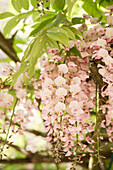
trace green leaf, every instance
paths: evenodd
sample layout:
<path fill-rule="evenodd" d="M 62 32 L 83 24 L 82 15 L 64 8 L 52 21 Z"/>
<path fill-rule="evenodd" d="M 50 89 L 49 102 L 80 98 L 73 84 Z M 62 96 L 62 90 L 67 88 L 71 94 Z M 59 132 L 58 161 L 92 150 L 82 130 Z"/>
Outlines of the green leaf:
<path fill-rule="evenodd" d="M 82 57 L 80 53 L 76 47 L 75 45 L 74 47 L 72 47 L 69 51 L 74 54 L 80 57 L 81 59 Z"/>
<path fill-rule="evenodd" d="M 69 40 L 67 32 L 61 28 L 57 27 L 54 27 L 48 30 L 47 31 L 47 36 L 52 39 L 60 42 L 67 46 L 69 46 L 68 42 Z"/>
<path fill-rule="evenodd" d="M 37 56 L 36 58 L 35 56 L 35 59 L 31 66 L 30 65 L 30 69 L 28 71 L 29 77 L 32 78 L 33 74 L 34 76 L 35 70 L 35 65 L 37 61 L 37 59 L 45 52 L 41 51 L 40 52 Z"/>
<path fill-rule="evenodd" d="M 10 34 L 10 33 L 15 26 L 19 23 L 21 19 L 26 19 L 29 15 L 33 14 L 34 11 L 28 11 L 30 12 L 20 14 L 14 17 L 10 20 L 8 21 L 4 28 L 4 32 L 3 30 L 5 36 Z"/>
<path fill-rule="evenodd" d="M 48 19 L 40 23 L 39 26 L 30 33 L 30 36 L 32 36 L 36 34 L 40 31 L 47 25 L 51 23 L 56 17 L 56 16 L 53 17 Z"/>
<path fill-rule="evenodd" d="M 24 55 L 22 58 L 21 62 L 25 61 L 29 56 L 34 43 L 36 39 L 36 38 L 32 40 L 29 44 L 25 50 Z"/>
<path fill-rule="evenodd" d="M 70 31 L 72 30 L 68 27 L 64 26 L 60 27 L 65 30 L 67 33 L 69 38 L 76 41 L 77 39 L 75 37 L 75 33 L 74 35 L 73 31 Z"/>
<path fill-rule="evenodd" d="M 15 10 L 20 13 L 21 11 L 22 6 L 21 5 L 21 1 L 19 0 L 11 0 L 11 2 Z"/>
<path fill-rule="evenodd" d="M 21 37 L 17 35 L 16 35 L 14 39 L 13 44 L 27 44 L 28 40 L 26 37 Z"/>
<path fill-rule="evenodd" d="M 39 34 L 36 39 L 34 43 L 33 44 L 32 48 L 31 49 L 29 59 L 28 59 L 31 65 L 32 65 L 37 61 L 38 57 L 42 51 L 43 47 L 44 47 L 44 43 L 46 43 L 46 38 L 44 32 L 40 34 Z"/>
<path fill-rule="evenodd" d="M 41 70 L 39 69 L 35 71 L 35 77 L 38 81 L 40 77 L 40 74 Z"/>
<path fill-rule="evenodd" d="M 67 0 L 67 11 L 69 19 L 71 19 L 74 5 L 75 4 L 77 0 Z"/>
<path fill-rule="evenodd" d="M 26 77 L 26 74 L 24 72 L 23 76 L 23 80 L 25 84 L 26 85 L 27 85 L 30 79 L 31 78 Z"/>
<path fill-rule="evenodd" d="M 75 35 L 79 35 L 83 37 L 83 36 L 80 31 L 79 31 L 75 28 L 70 26 L 66 26 L 69 28 L 70 28 L 70 29 Z"/>
<path fill-rule="evenodd" d="M 66 23 L 70 24 L 70 23 L 67 19 L 65 15 L 60 12 L 58 12 L 56 19 L 51 25 L 53 26 L 57 26 L 62 23 Z"/>
<path fill-rule="evenodd" d="M 3 19 L 14 16 L 14 14 L 10 12 L 4 12 L 6 13 L 1 13 L 0 15 L 0 19 Z"/>
<path fill-rule="evenodd" d="M 46 37 L 45 29 L 42 33 L 38 34 L 38 36 L 36 38 L 35 42 L 34 42 L 31 50 L 30 53 L 28 60 L 30 64 L 30 68 L 28 72 L 31 79 L 31 77 L 33 76 L 35 69 L 34 70 L 35 66 L 36 63 L 38 58 L 44 53 L 43 49 L 46 44 L 47 40 L 47 35 Z"/>
<path fill-rule="evenodd" d="M 94 0 L 83 0 L 84 2 L 82 6 L 82 7 L 88 14 L 94 16 L 92 17 L 96 17 L 100 18 L 102 14 L 102 11 L 97 8 L 97 3 L 95 2 L 92 1 Z"/>
<path fill-rule="evenodd" d="M 13 46 L 14 50 L 18 53 L 23 52 L 23 50 L 15 44 Z"/>
<path fill-rule="evenodd" d="M 37 0 L 30 0 L 31 5 L 35 8 L 36 8 L 36 6 Z"/>
<path fill-rule="evenodd" d="M 53 4 L 52 5 L 53 9 L 58 10 L 56 11 L 62 10 L 63 10 L 63 9 L 65 5 L 65 0 L 54 0 Z"/>
<path fill-rule="evenodd" d="M 19 0 L 21 4 L 22 8 L 24 8 L 26 10 L 30 9 L 29 8 L 29 0 Z"/>
<path fill-rule="evenodd" d="M 77 24 L 81 24 L 85 22 L 85 19 L 80 17 L 74 17 L 76 18 L 72 18 L 72 23 L 73 25 Z"/>
<path fill-rule="evenodd" d="M 48 37 L 47 42 L 48 40 L 48 44 L 50 47 L 51 48 L 57 47 L 55 48 L 59 49 L 59 47 L 56 41 Z"/>
<path fill-rule="evenodd" d="M 105 8 L 106 8 L 111 5 L 113 5 L 113 0 L 96 0 L 96 1 L 99 5 L 104 7 Z"/>

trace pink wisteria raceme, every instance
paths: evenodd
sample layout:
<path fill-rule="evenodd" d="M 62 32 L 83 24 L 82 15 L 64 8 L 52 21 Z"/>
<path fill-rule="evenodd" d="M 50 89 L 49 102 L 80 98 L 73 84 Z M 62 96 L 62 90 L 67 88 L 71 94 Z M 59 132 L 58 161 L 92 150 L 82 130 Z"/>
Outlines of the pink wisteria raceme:
<path fill-rule="evenodd" d="M 5 90 L 0 91 L 0 112 L 0 118 L 5 120 L 5 110 L 10 113 L 7 119 L 11 118 L 10 108 L 12 103 L 14 104 L 14 98 L 18 99 L 16 105 L 12 120 L 14 124 L 10 127 L 14 132 L 16 123 L 20 124 L 18 131 L 21 135 L 21 129 L 25 130 L 25 124 L 29 122 L 32 115 L 33 117 L 33 109 L 37 109 L 39 106 L 47 134 L 46 140 L 51 143 L 53 154 L 56 158 L 55 161 L 59 163 L 61 150 L 65 156 L 71 156 L 78 161 L 81 157 L 82 153 L 84 154 L 88 153 L 97 156 L 98 151 L 98 161 L 99 159 L 100 145 L 99 145 L 104 138 L 105 132 L 109 141 L 113 143 L 113 115 L 112 117 L 113 109 L 113 39 L 113 17 L 110 15 L 113 11 L 113 6 L 108 8 L 109 12 L 106 21 L 109 26 L 105 25 L 105 27 L 99 24 L 99 19 L 85 14 L 83 17 L 87 20 L 89 19 L 94 26 L 88 30 L 85 23 L 78 29 L 83 33 L 83 37 L 80 36 L 81 40 L 75 41 L 69 40 L 69 47 L 65 47 L 60 44 L 63 53 L 59 53 L 59 50 L 55 48 L 52 49 L 48 47 L 48 58 L 47 54 L 43 54 L 38 61 L 38 65 L 40 65 L 41 69 L 39 80 L 34 77 L 30 80 L 33 87 L 33 92 L 31 97 L 28 92 L 28 85 L 27 89 L 24 83 L 23 76 L 29 77 L 27 71 L 19 76 L 11 91 Z M 2 72 L 3 75 L 8 75 L 12 79 L 13 74 L 11 66 L 6 63 Z M 81 57 L 71 52 L 72 47 L 77 47 L 81 55 Z M 6 122 L 3 127 L 7 130 L 9 123 Z M 14 71 L 18 71 L 18 62 L 14 69 Z M 37 101 L 40 101 L 38 106 Z"/>
<path fill-rule="evenodd" d="M 100 148 L 96 148 L 95 143 L 95 138 L 92 138 L 90 133 L 94 133 L 99 143 L 103 138 L 101 132 L 98 137 L 95 133 L 95 126 L 99 126 L 98 127 L 99 132 L 101 128 L 107 128 L 108 137 L 110 142 L 113 140 L 112 135 L 113 131 L 112 122 L 112 105 L 113 97 L 112 93 L 113 71 L 113 51 L 111 46 L 113 39 L 113 28 L 111 27 L 112 24 L 112 17 L 107 17 L 107 23 L 111 26 L 106 29 L 99 24 L 98 24 L 86 31 L 84 27 L 79 29 L 84 32 L 83 33 L 84 38 L 80 41 L 76 42 L 72 41 L 68 44 L 71 44 L 70 48 L 74 47 L 76 45 L 80 52 L 82 57 L 82 59 L 76 55 L 72 54 L 69 56 L 64 53 L 58 57 L 58 49 L 49 49 L 49 54 L 48 59 L 43 55 L 40 60 L 42 68 L 40 79 L 41 79 L 41 84 L 42 90 L 35 93 L 39 93 L 41 98 L 44 105 L 42 109 L 42 116 L 45 121 L 46 130 L 48 133 L 47 141 L 51 142 L 57 152 L 53 154 L 56 155 L 59 162 L 58 156 L 58 152 L 62 147 L 64 152 L 66 156 L 75 155 L 77 154 L 77 150 L 76 145 L 83 152 L 87 151 L 91 153 L 95 153 Z M 99 108 L 96 108 L 96 88 L 101 91 L 102 95 L 99 99 Z M 47 81 L 47 89 L 51 91 L 50 97 L 46 98 L 43 97 L 44 89 Z M 92 24 L 96 24 L 99 20 L 97 18 L 89 18 L 91 16 L 84 15 L 84 19 L 90 19 Z M 96 110 L 99 110 L 98 114 L 102 113 L 105 117 L 105 120 L 99 116 L 99 119 Z M 92 145 L 87 146 L 80 143 L 84 140 L 86 140 L 88 144 Z M 47 80 L 51 82 L 49 87 Z M 95 119 L 92 118 L 93 113 L 95 115 Z M 97 124 L 98 118 L 101 124 Z M 108 112 L 106 113 L 105 111 L 107 106 Z M 94 66 L 96 70 L 91 70 Z M 67 52 L 71 49 L 66 48 Z M 109 98 L 103 98 L 109 95 Z M 97 77 L 96 76 L 94 71 L 96 71 Z"/>

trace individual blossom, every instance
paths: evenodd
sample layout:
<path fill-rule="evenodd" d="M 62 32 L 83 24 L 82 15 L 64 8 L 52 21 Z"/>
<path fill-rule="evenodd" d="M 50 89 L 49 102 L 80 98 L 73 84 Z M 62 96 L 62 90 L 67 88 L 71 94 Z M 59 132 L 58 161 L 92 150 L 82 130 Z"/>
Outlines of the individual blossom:
<path fill-rule="evenodd" d="M 65 88 L 61 88 L 61 87 L 56 90 L 56 95 L 60 97 L 68 95 L 67 94 L 67 90 Z"/>
<path fill-rule="evenodd" d="M 22 99 L 26 98 L 26 96 L 27 94 L 25 89 L 18 89 L 16 92 L 16 94 L 17 98 Z"/>
<path fill-rule="evenodd" d="M 113 16 L 108 16 L 106 20 L 108 21 L 106 22 L 110 25 L 113 25 Z"/>
<path fill-rule="evenodd" d="M 98 35 L 103 35 L 105 32 L 105 28 L 101 27 L 100 27 L 98 28 L 97 29 Z"/>
<path fill-rule="evenodd" d="M 47 88 L 45 88 L 42 92 L 42 96 L 41 97 L 45 98 L 46 97 L 50 97 L 52 93 L 51 90 L 50 90 Z"/>
<path fill-rule="evenodd" d="M 107 46 L 106 40 L 99 38 L 98 37 L 97 44 L 98 46 L 105 47 L 106 44 Z"/>
<path fill-rule="evenodd" d="M 10 94 L 5 94 L 4 97 L 4 101 L 6 104 L 6 106 L 10 106 L 14 100 L 14 97 Z"/>
<path fill-rule="evenodd" d="M 55 80 L 55 84 L 58 86 L 61 86 L 65 84 L 66 82 L 66 81 L 62 76 L 58 76 Z"/>
<path fill-rule="evenodd" d="M 20 109 L 16 110 L 16 115 L 19 119 L 23 119 L 25 115 L 25 111 L 23 109 Z"/>
<path fill-rule="evenodd" d="M 64 74 L 68 72 L 68 68 L 66 64 L 60 64 L 58 67 L 60 72 L 62 72 Z"/>
<path fill-rule="evenodd" d="M 55 111 L 57 112 L 64 111 L 66 108 L 65 104 L 61 102 L 58 102 L 55 106 Z"/>
<path fill-rule="evenodd" d="M 70 102 L 69 107 L 71 109 L 74 111 L 77 109 L 79 109 L 81 107 L 79 103 L 76 101 L 74 100 Z"/>
<path fill-rule="evenodd" d="M 100 68 L 98 72 L 104 77 L 107 75 L 108 71 L 103 67 L 104 68 Z"/>
<path fill-rule="evenodd" d="M 74 94 L 76 94 L 81 91 L 81 89 L 79 85 L 77 84 L 72 84 L 74 85 L 70 85 L 70 92 Z"/>
<path fill-rule="evenodd" d="M 108 56 L 108 51 L 105 49 L 100 49 L 97 54 L 99 56 L 104 58 Z"/>
<path fill-rule="evenodd" d="M 80 107 L 75 113 L 75 114 L 78 120 L 79 118 L 80 120 L 80 115 L 84 113 L 82 109 Z"/>
<path fill-rule="evenodd" d="M 9 63 L 4 63 L 2 66 L 2 74 L 5 76 L 11 73 L 11 67 Z"/>
<path fill-rule="evenodd" d="M 103 60 L 107 66 L 111 66 L 112 63 L 113 65 L 113 58 L 112 58 L 108 55 L 107 57 L 103 59 Z"/>
<path fill-rule="evenodd" d="M 95 24 L 100 20 L 96 17 L 94 18 L 90 18 L 90 20 L 91 24 Z"/>
<path fill-rule="evenodd" d="M 44 86 L 49 87 L 51 87 L 53 84 L 53 80 L 50 78 L 45 78 L 44 85 Z"/>
<path fill-rule="evenodd" d="M 109 37 L 113 36 L 113 28 L 107 28 L 106 31 L 105 35 L 108 37 Z"/>
<path fill-rule="evenodd" d="M 90 17 L 90 15 L 84 14 L 83 15 L 84 20 L 85 19 L 89 19 Z"/>
<path fill-rule="evenodd" d="M 76 84 L 80 85 L 81 83 L 81 81 L 79 77 L 75 77 L 71 80 L 71 84 Z"/>
<path fill-rule="evenodd" d="M 73 62 L 70 61 L 68 64 L 69 69 L 76 69 L 77 71 L 76 67 L 77 65 Z"/>

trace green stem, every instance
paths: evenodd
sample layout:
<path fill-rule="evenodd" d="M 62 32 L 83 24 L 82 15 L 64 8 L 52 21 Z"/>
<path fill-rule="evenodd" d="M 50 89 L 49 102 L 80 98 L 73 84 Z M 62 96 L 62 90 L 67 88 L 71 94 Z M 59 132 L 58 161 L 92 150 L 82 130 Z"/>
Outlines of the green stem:
<path fill-rule="evenodd" d="M 97 142 L 97 151 L 98 163 L 100 158 L 99 147 L 99 141 L 100 143 L 99 138 L 99 103 L 98 92 L 98 88 L 96 84 L 96 130 L 97 136 L 96 134 Z"/>
<path fill-rule="evenodd" d="M 75 167 L 77 164 L 77 155 L 78 143 L 78 134 L 76 134 L 76 146 L 75 144 L 76 150 L 75 163 Z M 77 128 L 77 120 L 75 124 L 76 126 Z"/>
<path fill-rule="evenodd" d="M 13 109 L 13 113 L 12 113 L 9 125 L 8 130 L 6 136 L 5 141 L 1 150 L 0 153 L 3 151 L 8 138 L 9 133 L 12 122 L 13 117 L 14 115 L 15 109 L 18 99 L 19 98 L 16 98 Z"/>

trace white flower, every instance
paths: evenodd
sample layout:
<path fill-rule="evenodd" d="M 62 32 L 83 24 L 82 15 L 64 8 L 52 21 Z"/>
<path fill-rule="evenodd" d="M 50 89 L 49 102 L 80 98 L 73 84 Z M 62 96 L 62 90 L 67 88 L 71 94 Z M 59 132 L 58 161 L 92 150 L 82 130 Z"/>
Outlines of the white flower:
<path fill-rule="evenodd" d="M 66 82 L 66 81 L 62 76 L 58 76 L 55 80 L 55 84 L 58 86 L 64 85 Z"/>
<path fill-rule="evenodd" d="M 66 107 L 64 103 L 60 102 L 58 102 L 55 106 L 55 111 L 58 112 L 59 112 L 66 109 Z"/>
<path fill-rule="evenodd" d="M 98 37 L 97 44 L 99 46 L 105 47 L 106 43 L 107 45 L 106 40 L 99 38 Z"/>
<path fill-rule="evenodd" d="M 80 107 L 76 112 L 77 119 L 78 118 L 79 118 L 82 113 L 83 115 L 83 111 Z"/>
<path fill-rule="evenodd" d="M 16 115 L 22 118 L 23 118 L 25 114 L 23 109 L 19 109 L 16 111 Z"/>
<path fill-rule="evenodd" d="M 53 82 L 51 78 L 46 78 L 44 82 L 44 85 L 47 86 L 52 86 L 53 84 Z"/>
<path fill-rule="evenodd" d="M 65 88 L 61 88 L 61 87 L 56 90 L 56 95 L 60 97 L 68 95 L 67 94 L 67 90 Z"/>
<path fill-rule="evenodd" d="M 52 93 L 49 89 L 45 88 L 43 92 L 42 91 L 42 96 L 45 97 L 50 97 Z"/>
<path fill-rule="evenodd" d="M 113 28 L 107 28 L 105 36 L 106 35 L 108 37 L 109 37 L 113 36 Z"/>
<path fill-rule="evenodd" d="M 110 67 L 112 63 L 113 65 L 113 58 L 112 58 L 109 56 L 108 56 L 105 58 L 104 58 L 103 62 L 104 61 L 106 65 L 110 65 Z"/>
<path fill-rule="evenodd" d="M 81 83 L 81 81 L 79 77 L 74 77 L 71 82 L 71 84 L 76 84 L 80 85 Z"/>
<path fill-rule="evenodd" d="M 76 101 L 71 101 L 69 105 L 69 109 L 70 108 L 74 110 L 80 108 L 80 106 L 78 102 Z"/>
<path fill-rule="evenodd" d="M 5 94 L 4 97 L 4 102 L 9 105 L 13 102 L 14 99 L 12 95 L 10 94 Z"/>
<path fill-rule="evenodd" d="M 68 65 L 69 68 L 71 69 L 77 66 L 77 65 L 74 64 L 74 62 L 69 62 Z"/>
<path fill-rule="evenodd" d="M 73 84 L 75 85 L 70 85 L 70 92 L 72 92 L 74 94 L 78 93 L 78 91 L 79 93 L 81 89 L 79 85 L 77 84 Z"/>
<path fill-rule="evenodd" d="M 98 52 L 98 56 L 100 56 L 104 58 L 108 56 L 108 51 L 104 49 L 100 49 Z"/>
<path fill-rule="evenodd" d="M 25 98 L 27 94 L 25 89 L 18 89 L 16 92 L 16 94 L 17 98 L 21 99 Z"/>
<path fill-rule="evenodd" d="M 66 64 L 60 64 L 58 67 L 60 72 L 64 73 L 64 74 L 68 72 L 68 68 Z"/>

